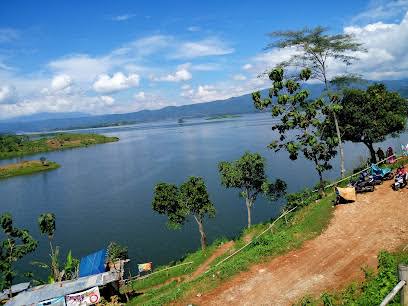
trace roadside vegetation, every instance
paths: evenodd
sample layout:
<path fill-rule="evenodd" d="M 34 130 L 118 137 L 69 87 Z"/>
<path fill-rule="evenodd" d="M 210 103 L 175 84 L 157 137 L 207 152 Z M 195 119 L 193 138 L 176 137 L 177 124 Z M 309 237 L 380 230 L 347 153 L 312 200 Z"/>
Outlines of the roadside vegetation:
<path fill-rule="evenodd" d="M 51 161 L 32 160 L 30 161 L 24 161 L 17 163 L 5 165 L 0 167 L 0 179 L 4 179 L 16 176 L 33 174 L 34 173 L 56 169 L 60 167 L 60 165 L 56 163 Z"/>
<path fill-rule="evenodd" d="M 307 296 L 301 299 L 296 305 L 299 306 L 304 306 L 308 305 L 313 306 L 322 305 L 326 306 L 343 305 L 354 305 L 358 306 L 375 305 L 380 305 L 383 299 L 393 288 L 398 282 L 398 264 L 408 264 L 408 252 L 402 250 L 392 253 L 383 251 L 378 254 L 378 263 L 377 272 L 368 267 L 362 267 L 365 277 L 365 279 L 361 282 L 354 282 L 339 292 L 324 292 L 319 298 Z M 400 294 L 397 295 L 390 304 L 395 306 L 399 305 L 400 298 Z"/>
<path fill-rule="evenodd" d="M 118 137 L 109 137 L 97 134 L 77 134 L 61 133 L 48 138 L 47 137 L 31 140 L 27 135 L 0 135 L 0 159 L 4 159 L 27 155 L 74 148 L 85 147 L 92 145 L 118 141 Z"/>
<path fill-rule="evenodd" d="M 175 301 L 183 301 L 183 298 L 194 296 L 210 290 L 218 286 L 224 281 L 240 272 L 247 270 L 252 264 L 262 262 L 301 246 L 303 242 L 320 234 L 327 226 L 332 216 L 333 209 L 332 202 L 334 198 L 333 193 L 318 201 L 313 198 L 304 198 L 304 194 L 300 193 L 295 198 L 303 198 L 303 202 L 299 202 L 301 208 L 293 213 L 288 214 L 287 218 L 283 218 L 277 221 L 271 230 L 267 232 L 234 256 L 214 268 L 216 264 L 246 244 L 249 240 L 269 227 L 272 221 L 261 224 L 254 225 L 249 229 L 245 229 L 233 242 L 233 246 L 225 253 L 214 260 L 211 264 L 209 273 L 205 271 L 192 280 L 188 278 L 207 257 L 208 259 L 216 249 L 226 241 L 224 240 L 214 242 L 204 251 L 196 251 L 174 265 L 193 261 L 194 264 L 179 267 L 155 274 L 144 279 L 133 281 L 127 288 L 128 292 L 132 291 L 135 295 L 143 293 L 130 301 L 129 305 L 161 305 Z M 157 271 L 170 267 L 170 266 L 160 267 Z M 292 197 L 291 205 L 295 202 Z"/>

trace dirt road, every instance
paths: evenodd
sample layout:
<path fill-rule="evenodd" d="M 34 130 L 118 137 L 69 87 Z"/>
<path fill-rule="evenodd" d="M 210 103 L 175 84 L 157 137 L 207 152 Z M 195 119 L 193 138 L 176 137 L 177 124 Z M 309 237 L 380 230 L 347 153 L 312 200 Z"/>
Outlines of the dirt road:
<path fill-rule="evenodd" d="M 408 188 L 401 191 L 395 192 L 390 188 L 391 180 L 378 187 L 375 192 L 358 196 L 357 203 L 337 206 L 332 221 L 322 235 L 306 243 L 299 249 L 274 259 L 267 264 L 255 265 L 248 271 L 240 274 L 211 292 L 195 298 L 190 302 L 200 305 L 290 305 L 306 295 L 318 295 L 324 291 L 341 288 L 354 280 L 362 279 L 363 275 L 360 267 L 368 265 L 375 268 L 377 264 L 377 254 L 382 249 L 391 250 L 404 243 L 408 243 Z"/>

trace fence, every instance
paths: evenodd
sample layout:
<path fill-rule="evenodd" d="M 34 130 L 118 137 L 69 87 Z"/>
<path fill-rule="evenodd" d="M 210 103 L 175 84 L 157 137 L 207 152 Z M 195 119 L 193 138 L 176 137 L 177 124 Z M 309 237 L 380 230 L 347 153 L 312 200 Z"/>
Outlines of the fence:
<path fill-rule="evenodd" d="M 397 293 L 401 291 L 400 305 L 404 306 L 408 306 L 408 265 L 405 265 L 401 264 L 398 266 L 399 282 L 385 298 L 380 305 L 380 306 L 384 306 L 388 305 L 397 294 Z"/>

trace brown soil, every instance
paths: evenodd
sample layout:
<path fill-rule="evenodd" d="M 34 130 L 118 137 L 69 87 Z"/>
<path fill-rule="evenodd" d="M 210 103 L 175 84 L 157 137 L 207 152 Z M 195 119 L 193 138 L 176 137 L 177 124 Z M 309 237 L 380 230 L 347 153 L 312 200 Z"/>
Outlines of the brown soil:
<path fill-rule="evenodd" d="M 393 250 L 401 245 L 405 245 L 408 241 L 408 189 L 396 192 L 390 188 L 391 180 L 378 187 L 376 191 L 372 193 L 358 195 L 358 199 L 355 203 L 337 206 L 330 224 L 323 234 L 305 243 L 301 248 L 276 258 L 265 264 L 254 265 L 249 271 L 241 273 L 229 281 L 224 283 L 213 291 L 191 299 L 187 302 L 197 305 L 291 305 L 306 295 L 318 295 L 325 291 L 336 290 L 344 287 L 351 282 L 363 279 L 362 267 L 367 266 L 375 268 L 377 264 L 377 255 L 380 250 Z"/>
<path fill-rule="evenodd" d="M 231 249 L 234 244 L 233 240 L 223 244 L 218 247 L 215 251 L 208 259 L 204 261 L 202 265 L 199 266 L 197 270 L 195 270 L 191 276 L 190 280 L 197 278 L 199 276 L 209 269 L 212 262 L 217 258 L 221 256 Z"/>

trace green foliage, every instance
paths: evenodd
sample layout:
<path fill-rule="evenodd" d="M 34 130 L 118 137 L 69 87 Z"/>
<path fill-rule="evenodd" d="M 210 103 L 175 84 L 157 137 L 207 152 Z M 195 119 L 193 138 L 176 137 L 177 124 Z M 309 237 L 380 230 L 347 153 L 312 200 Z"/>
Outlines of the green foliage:
<path fill-rule="evenodd" d="M 35 161 L 25 161 L 18 163 L 4 166 L 0 168 L 0 179 L 5 179 L 17 176 L 34 174 L 34 173 L 56 169 L 60 167 L 60 165 L 54 162 L 48 162 L 44 164 L 40 162 L 33 160 Z"/>
<path fill-rule="evenodd" d="M 379 305 L 382 301 L 398 282 L 398 263 L 408 264 L 408 253 L 404 252 L 398 253 L 391 253 L 383 251 L 378 254 L 378 269 L 377 274 L 370 269 L 365 268 L 363 270 L 365 274 L 365 279 L 361 284 L 353 283 L 343 290 L 339 292 L 331 293 L 323 293 L 320 297 L 315 299 L 311 298 L 304 298 L 295 305 L 303 305 L 304 300 L 308 299 L 314 303 L 308 305 L 353 305 L 358 306 Z M 389 305 L 399 305 L 399 293 Z"/>
<path fill-rule="evenodd" d="M 289 154 L 289 158 L 293 160 L 297 160 L 299 152 L 302 152 L 305 158 L 311 160 L 314 164 L 320 180 L 320 190 L 323 194 L 323 173 L 332 168 L 330 161 L 337 152 L 335 149 L 338 144 L 338 138 L 329 133 L 324 133 L 327 123 L 326 115 L 332 111 L 328 108 L 336 106 L 327 106 L 321 98 L 308 102 L 309 92 L 301 87 L 300 83 L 296 82 L 294 78 L 285 80 L 283 68 L 279 67 L 271 72 L 270 77 L 273 82 L 271 89 L 273 93 L 268 102 L 262 101 L 260 91 L 253 94 L 254 105 L 261 109 L 270 105 L 274 98 L 275 102 L 271 108 L 272 116 L 280 118 L 280 122 L 272 126 L 272 129 L 277 131 L 280 136 L 278 140 L 274 140 L 268 147 L 277 151 L 284 148 Z M 309 70 L 303 70 L 300 74 L 301 81 L 306 81 L 310 74 Z"/>
<path fill-rule="evenodd" d="M 61 268 L 61 265 L 59 261 L 60 249 L 58 246 L 50 253 L 51 260 L 50 264 L 42 262 L 36 261 L 32 261 L 31 264 L 43 269 L 48 270 L 50 274 L 48 275 L 47 283 L 51 283 L 60 282 L 66 280 L 71 280 L 77 278 L 79 274 L 79 265 L 80 261 L 72 256 L 71 250 L 69 250 L 64 263 Z M 45 282 L 41 280 L 35 280 L 37 283 L 44 284 Z"/>
<path fill-rule="evenodd" d="M 332 201 L 334 197 L 332 194 L 317 202 L 306 206 L 297 211 L 290 214 L 289 223 L 282 220 L 277 221 L 272 231 L 268 231 L 256 241 L 218 267 L 213 269 L 197 278 L 191 281 L 179 283 L 175 280 L 169 282 L 172 278 L 170 273 L 166 278 L 164 271 L 163 273 L 162 286 L 157 286 L 158 282 L 149 283 L 149 278 L 134 282 L 133 285 L 136 291 L 143 291 L 143 294 L 132 299 L 129 304 L 132 305 L 163 305 L 178 301 L 187 295 L 206 292 L 216 287 L 238 273 L 246 270 L 252 265 L 282 254 L 301 246 L 304 241 L 315 237 L 321 233 L 329 223 L 333 212 Z M 269 227 L 270 223 L 254 225 L 250 230 L 253 235 L 259 233 Z M 235 251 L 247 243 L 245 236 L 249 230 L 246 230 L 243 235 L 235 240 Z M 218 258 L 213 264 L 214 265 L 231 253 L 227 253 Z M 195 261 L 192 257 L 188 256 L 185 260 L 185 262 L 190 260 Z M 211 250 L 212 245 L 207 250 Z M 200 262 L 204 261 L 201 257 Z"/>
<path fill-rule="evenodd" d="M 265 172 L 266 163 L 264 158 L 258 153 L 245 152 L 245 154 L 239 159 L 233 162 L 228 162 L 224 161 L 219 163 L 219 169 L 221 180 L 221 184 L 227 188 L 236 188 L 240 190 L 240 195 L 246 200 L 246 204 L 248 211 L 248 227 L 251 227 L 251 221 L 250 210 L 254 204 L 259 194 L 264 194 L 272 201 L 274 201 L 285 193 L 286 187 L 286 183 L 278 178 L 274 183 L 268 181 Z"/>
<path fill-rule="evenodd" d="M 38 242 L 31 236 L 27 230 L 14 227 L 11 213 L 3 213 L 0 218 L 0 225 L 5 235 L 5 239 L 0 244 L 0 291 L 6 288 L 10 288 L 12 286 L 13 280 L 17 273 L 14 269 L 14 264 L 26 255 L 32 252 L 36 249 Z"/>
<path fill-rule="evenodd" d="M 168 226 L 171 228 L 178 228 L 182 226 L 189 215 L 192 215 L 196 221 L 201 235 L 201 245 L 203 250 L 206 246 L 206 236 L 203 227 L 204 218 L 207 216 L 211 218 L 215 216 L 215 208 L 210 200 L 204 180 L 199 177 L 190 177 L 187 181 L 182 184 L 179 189 L 175 184 L 160 183 L 155 186 L 154 195 L 152 203 L 153 210 L 161 214 L 167 215 L 168 219 Z"/>
<path fill-rule="evenodd" d="M 47 235 L 49 239 L 53 239 L 52 238 L 56 229 L 55 215 L 52 213 L 44 213 L 39 216 L 38 221 L 40 232 Z"/>
<path fill-rule="evenodd" d="M 404 131 L 407 123 L 408 109 L 408 101 L 395 92 L 389 92 L 383 84 L 376 84 L 368 87 L 367 90 L 353 89 L 345 89 L 340 104 L 343 107 L 337 113 L 338 120 L 341 127 L 341 131 L 343 135 L 343 140 L 348 141 L 364 143 L 369 149 L 371 153 L 372 161 L 376 161 L 375 152 L 373 148 L 373 143 L 384 141 L 386 136 L 390 134 L 394 136 Z M 333 123 L 329 121 L 327 126 L 328 132 Z"/>
<path fill-rule="evenodd" d="M 33 154 L 79 147 L 85 147 L 90 145 L 118 141 L 118 137 L 109 137 L 97 134 L 77 134 L 61 133 L 53 136 L 34 140 L 30 140 L 27 136 L 7 135 L 0 135 L 0 159 L 8 158 Z"/>
<path fill-rule="evenodd" d="M 125 246 L 123 246 L 116 242 L 110 242 L 107 249 L 108 255 L 108 260 L 111 262 L 115 262 L 116 260 L 123 259 L 128 259 L 128 248 Z"/>
<path fill-rule="evenodd" d="M 269 34 L 274 41 L 266 47 L 268 48 L 283 48 L 294 47 L 300 52 L 294 55 L 287 61 L 280 64 L 280 66 L 310 67 L 309 71 L 304 71 L 301 77 L 307 76 L 321 81 L 327 84 L 327 60 L 333 60 L 344 64 L 347 66 L 357 59 L 352 53 L 359 51 L 365 51 L 361 44 L 355 40 L 353 36 L 349 34 L 338 34 L 332 35 L 328 34 L 328 28 L 318 26 L 314 28 L 306 28 L 299 30 L 276 31 Z"/>
<path fill-rule="evenodd" d="M 48 283 L 60 282 L 64 280 L 72 279 L 78 276 L 79 264 L 79 260 L 72 257 L 71 251 L 68 252 L 65 264 L 61 267 L 59 256 L 60 254 L 60 248 L 57 246 L 54 248 L 51 241 L 53 238 L 56 228 L 56 216 L 52 213 L 44 213 L 39 216 L 38 221 L 40 231 L 43 235 L 47 235 L 50 242 L 50 265 L 42 262 L 34 261 L 31 263 L 41 268 L 49 270 L 50 274 L 48 278 Z"/>

